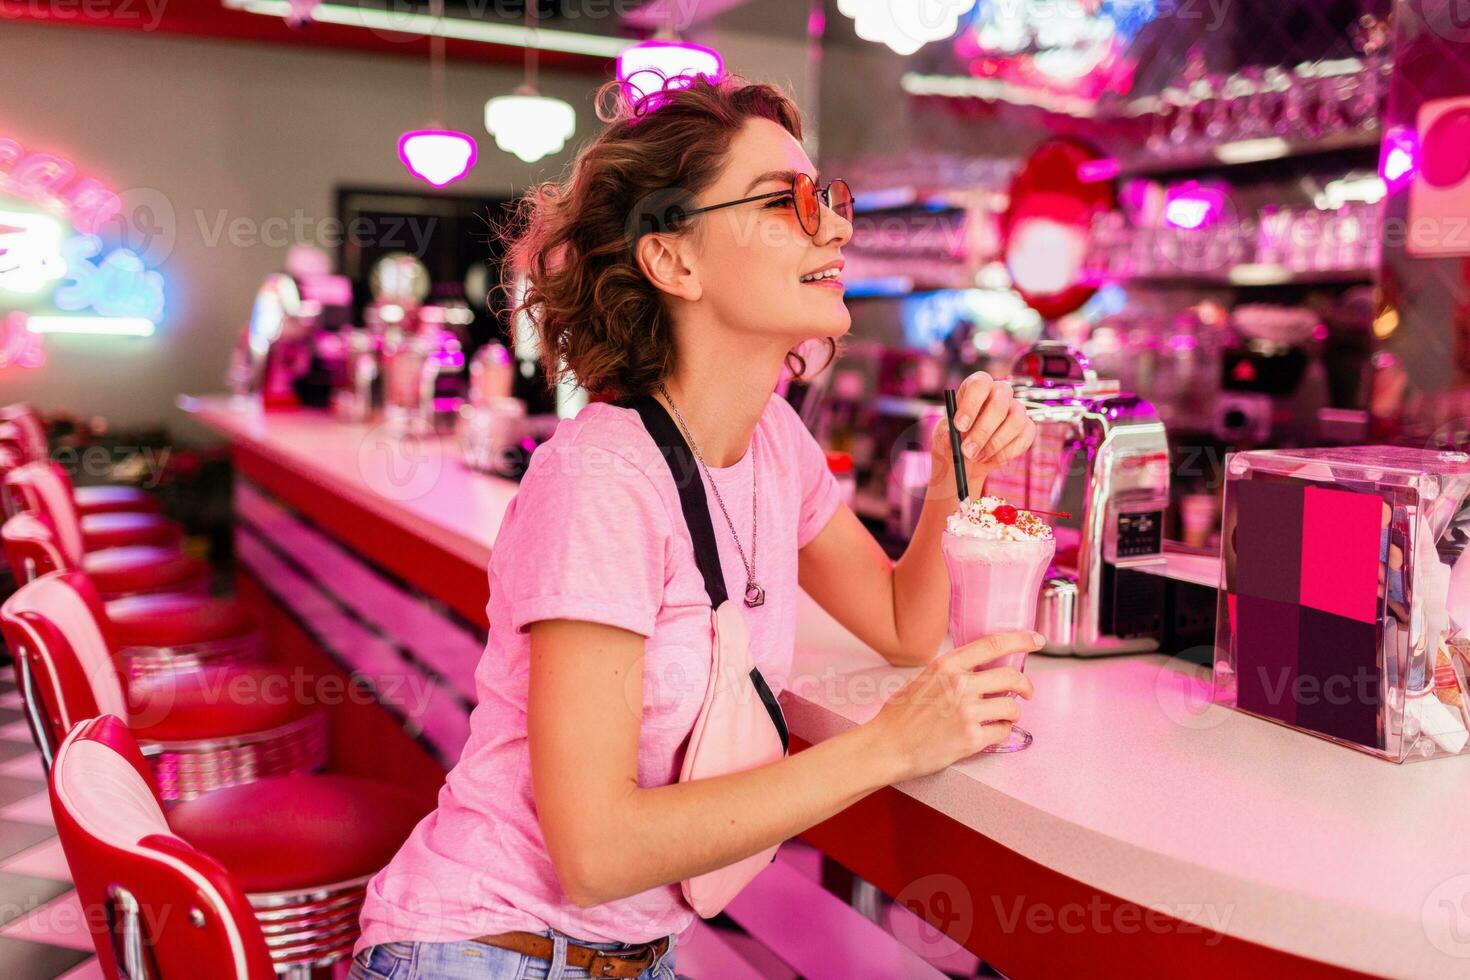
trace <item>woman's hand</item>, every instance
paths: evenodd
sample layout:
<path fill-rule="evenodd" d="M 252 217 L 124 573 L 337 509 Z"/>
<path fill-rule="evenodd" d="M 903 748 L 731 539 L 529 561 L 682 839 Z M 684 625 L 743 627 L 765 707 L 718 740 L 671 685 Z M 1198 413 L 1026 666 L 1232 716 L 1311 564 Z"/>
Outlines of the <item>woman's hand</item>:
<path fill-rule="evenodd" d="M 1011 691 L 1029 700 L 1033 691 L 1031 680 L 1011 666 L 976 669 L 1004 655 L 1039 650 L 1043 643 L 1039 635 L 1030 631 L 1013 631 L 992 635 L 946 652 L 933 660 L 888 700 L 870 724 L 878 730 L 877 743 L 891 748 L 898 756 L 899 781 L 936 772 L 1005 739 L 1020 714 L 1020 701 L 1011 697 L 987 697 Z"/>
<path fill-rule="evenodd" d="M 969 375 L 961 384 L 956 395 L 955 426 L 962 438 L 961 446 L 969 485 L 977 491 L 986 474 L 1020 456 L 1034 443 L 1037 427 L 1016 399 L 1010 384 L 993 378 L 985 371 Z M 936 425 L 930 442 L 936 465 L 934 472 L 936 482 L 954 474 L 947 418 Z"/>

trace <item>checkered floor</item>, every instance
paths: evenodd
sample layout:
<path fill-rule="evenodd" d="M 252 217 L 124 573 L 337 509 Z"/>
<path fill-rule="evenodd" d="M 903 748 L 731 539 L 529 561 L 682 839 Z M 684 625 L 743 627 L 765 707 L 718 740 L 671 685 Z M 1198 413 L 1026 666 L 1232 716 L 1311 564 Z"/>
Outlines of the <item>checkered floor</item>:
<path fill-rule="evenodd" d="M 24 718 L 8 666 L 0 674 L 0 976 L 10 980 L 91 980 L 102 977 L 53 824 L 42 765 Z"/>

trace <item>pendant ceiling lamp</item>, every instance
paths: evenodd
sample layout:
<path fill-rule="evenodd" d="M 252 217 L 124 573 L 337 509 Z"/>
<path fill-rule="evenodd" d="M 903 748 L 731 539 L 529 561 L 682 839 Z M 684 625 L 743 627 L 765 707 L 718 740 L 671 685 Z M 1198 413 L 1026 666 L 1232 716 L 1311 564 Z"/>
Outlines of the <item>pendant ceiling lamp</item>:
<path fill-rule="evenodd" d="M 898 54 L 910 55 L 929 42 L 948 39 L 958 31 L 960 18 L 968 14 L 975 4 L 975 0 L 863 0 L 838 0 L 838 10 L 853 20 L 856 34 L 862 39 L 884 44 Z"/>
<path fill-rule="evenodd" d="M 435 129 L 410 130 L 401 135 L 398 144 L 399 158 L 412 175 L 436 187 L 443 187 L 465 176 L 473 166 L 477 158 L 477 147 L 473 138 L 459 131 Z"/>
<path fill-rule="evenodd" d="M 477 157 L 477 147 L 473 138 L 462 132 L 443 128 L 439 121 L 444 118 L 444 40 L 441 34 L 436 33 L 430 36 L 431 95 L 434 120 L 428 128 L 407 131 L 398 138 L 397 149 L 399 158 L 411 175 L 436 187 L 443 187 L 464 177 L 474 165 Z M 443 0 L 430 0 L 431 16 L 437 21 L 443 18 Z"/>
<path fill-rule="evenodd" d="M 525 17 L 531 40 L 525 48 L 524 81 L 511 95 L 492 98 L 485 104 L 484 121 L 487 131 L 493 135 L 499 148 L 528 163 L 561 151 L 575 130 L 575 113 L 571 105 L 559 99 L 541 95 L 537 88 L 538 67 L 535 40 L 536 0 L 525 0 Z"/>
<path fill-rule="evenodd" d="M 704 75 L 714 82 L 723 76 L 724 68 L 723 59 L 716 50 L 700 45 L 683 42 L 675 38 L 656 38 L 628 48 L 619 55 L 617 61 L 617 76 L 630 100 L 635 101 L 659 92 L 687 87 L 695 75 Z"/>
<path fill-rule="evenodd" d="M 626 49 L 619 54 L 616 65 L 616 76 L 628 101 L 636 103 L 646 99 L 644 110 L 656 109 L 663 99 L 647 97 L 687 87 L 697 75 L 703 75 L 712 81 L 718 81 L 724 74 L 724 61 L 715 49 L 681 40 L 675 24 L 675 16 L 678 5 L 671 0 L 665 4 L 664 21 L 652 39 Z"/>

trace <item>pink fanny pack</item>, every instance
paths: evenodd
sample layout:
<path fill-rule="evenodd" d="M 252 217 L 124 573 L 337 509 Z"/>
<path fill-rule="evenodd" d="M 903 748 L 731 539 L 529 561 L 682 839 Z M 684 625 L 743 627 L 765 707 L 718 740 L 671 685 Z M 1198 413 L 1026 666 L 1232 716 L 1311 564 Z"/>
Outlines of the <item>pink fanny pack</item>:
<path fill-rule="evenodd" d="M 788 746 L 788 734 L 782 709 L 751 658 L 749 632 L 738 604 L 728 596 L 700 471 L 684 439 L 662 405 L 649 395 L 622 403 L 638 411 L 644 425 L 660 449 L 672 473 L 704 583 L 711 602 L 712 662 L 709 682 L 686 747 L 680 775 L 681 783 L 755 768 L 785 757 Z M 682 893 L 690 906 L 704 919 L 718 914 L 775 856 L 779 844 L 730 865 L 681 882 Z"/>

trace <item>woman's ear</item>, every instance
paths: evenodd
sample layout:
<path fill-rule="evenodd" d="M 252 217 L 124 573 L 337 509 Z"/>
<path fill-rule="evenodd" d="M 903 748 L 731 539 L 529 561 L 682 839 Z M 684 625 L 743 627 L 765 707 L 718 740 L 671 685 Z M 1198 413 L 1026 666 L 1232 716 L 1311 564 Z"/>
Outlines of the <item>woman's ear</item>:
<path fill-rule="evenodd" d="M 634 260 L 643 274 L 656 288 L 665 293 L 690 302 L 701 299 L 702 285 L 688 253 L 689 245 L 688 236 L 670 235 L 655 232 L 642 235 L 635 248 Z"/>

